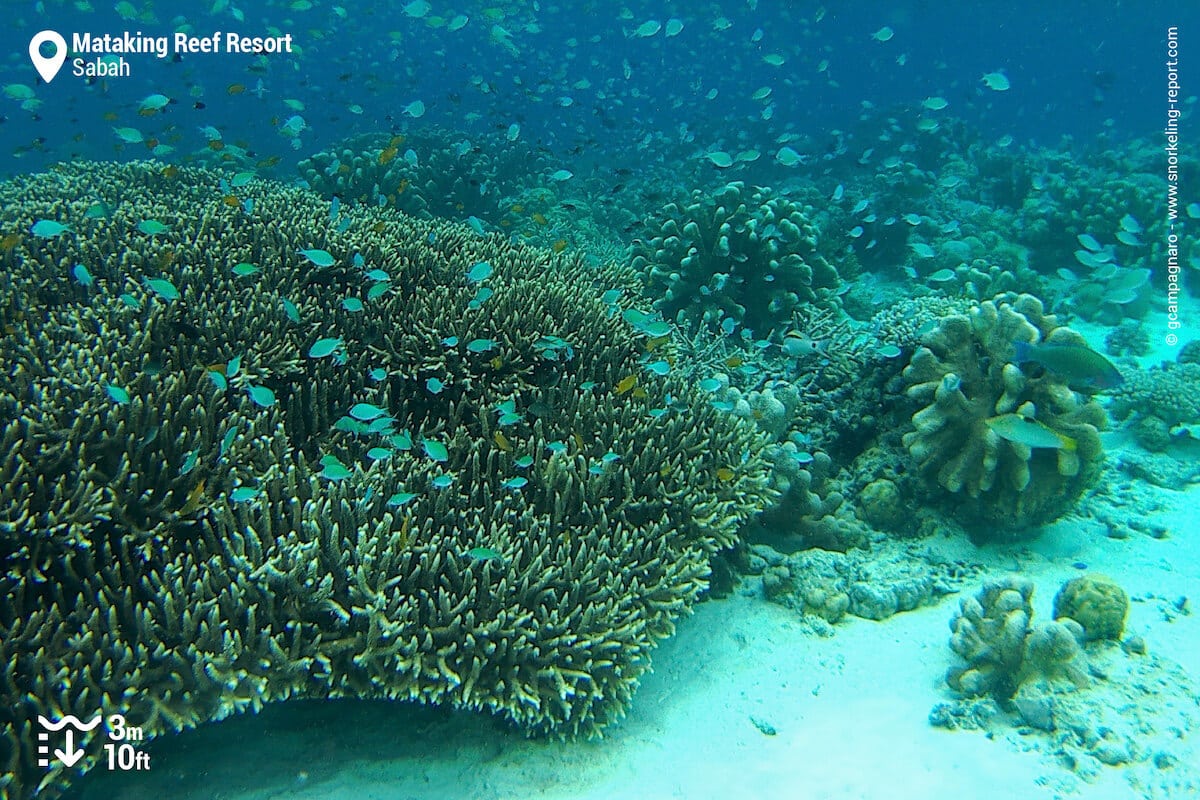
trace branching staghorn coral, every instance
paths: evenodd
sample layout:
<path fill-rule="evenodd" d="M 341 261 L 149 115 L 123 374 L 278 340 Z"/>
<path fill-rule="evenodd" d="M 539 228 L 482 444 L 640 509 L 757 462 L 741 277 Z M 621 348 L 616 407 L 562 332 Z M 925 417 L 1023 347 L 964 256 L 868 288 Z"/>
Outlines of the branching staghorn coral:
<path fill-rule="evenodd" d="M 642 377 L 637 397 L 612 388 L 640 368 L 641 339 L 602 301 L 594 280 L 633 294 L 629 271 L 519 247 L 447 223 L 415 221 L 388 209 L 343 209 L 349 225 L 331 223 L 328 202 L 309 192 L 260 181 L 238 189 L 241 204 L 224 203 L 217 173 L 188 168 L 171 177 L 154 164 L 73 165 L 0 185 L 3 230 L 21 232 L 14 268 L 0 277 L 0 305 L 10 332 L 0 344 L 10 376 L 2 390 L 0 541 L 0 758 L 5 798 L 53 797 L 101 755 L 91 750 L 76 769 L 35 767 L 36 715 L 122 713 L 152 737 L 294 697 L 391 697 L 489 710 L 534 733 L 590 734 L 621 716 L 656 644 L 705 587 L 711 556 L 773 495 L 754 426 L 718 412 L 677 378 Z M 60 219 L 71 230 L 48 238 L 29 233 L 39 219 Z M 111 216 L 84 215 L 97 196 L 124 199 Z M 152 235 L 138 230 L 149 219 L 166 228 Z M 93 280 L 72 279 L 83 263 Z"/>
<path fill-rule="evenodd" d="M 327 197 L 339 196 L 342 201 L 375 206 L 383 202 L 413 216 L 422 218 L 439 217 L 464 220 L 472 215 L 493 225 L 501 222 L 503 198 L 516 193 L 535 173 L 541 157 L 522 146 L 503 141 L 489 141 L 486 149 L 459 134 L 434 129 L 389 137 L 375 134 L 352 137 L 330 150 L 316 153 L 299 164 L 299 171 L 312 189 Z"/>

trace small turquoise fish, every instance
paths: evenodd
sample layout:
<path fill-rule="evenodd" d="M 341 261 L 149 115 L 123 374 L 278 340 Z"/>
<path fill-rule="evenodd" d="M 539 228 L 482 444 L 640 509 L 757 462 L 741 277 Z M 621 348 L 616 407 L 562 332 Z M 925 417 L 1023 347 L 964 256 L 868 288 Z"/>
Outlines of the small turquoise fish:
<path fill-rule="evenodd" d="M 71 228 L 58 222 L 43 219 L 35 222 L 31 227 L 30 232 L 34 235 L 40 238 L 54 238 L 65 232 L 69 232 Z"/>
<path fill-rule="evenodd" d="M 328 251 L 321 249 L 303 249 L 296 252 L 307 259 L 311 264 L 322 268 L 331 266 L 335 263 L 335 259 Z"/>
<path fill-rule="evenodd" d="M 260 407 L 268 408 L 276 404 L 276 398 L 275 394 L 270 388 L 263 386 L 250 386 L 247 390 L 253 402 Z"/>
<path fill-rule="evenodd" d="M 72 275 L 80 285 L 87 287 L 91 287 L 95 280 L 85 265 L 81 264 L 76 264 L 72 270 Z"/>
<path fill-rule="evenodd" d="M 387 505 L 393 507 L 400 507 L 417 497 L 415 493 L 401 491 L 394 494 L 387 500 Z"/>

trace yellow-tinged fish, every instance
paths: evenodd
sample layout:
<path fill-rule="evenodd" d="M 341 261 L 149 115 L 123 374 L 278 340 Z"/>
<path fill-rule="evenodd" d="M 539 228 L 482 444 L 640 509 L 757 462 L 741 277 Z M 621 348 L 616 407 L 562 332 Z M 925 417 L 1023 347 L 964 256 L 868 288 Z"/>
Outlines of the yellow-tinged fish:
<path fill-rule="evenodd" d="M 719 480 L 723 482 L 730 482 L 735 476 L 734 471 L 728 467 L 721 467 L 716 471 L 716 475 Z"/>
<path fill-rule="evenodd" d="M 646 340 L 645 348 L 647 352 L 652 352 L 664 344 L 670 341 L 670 334 Z"/>
<path fill-rule="evenodd" d="M 206 480 L 202 478 L 198 483 L 189 493 L 182 508 L 179 513 L 183 515 L 191 514 L 199 508 L 201 501 L 205 495 Z"/>
<path fill-rule="evenodd" d="M 407 548 L 409 540 L 409 531 L 412 519 L 411 515 L 404 518 L 399 534 L 399 540 L 400 548 L 403 549 Z"/>
<path fill-rule="evenodd" d="M 1022 444 L 1032 448 L 1061 449 L 1074 452 L 1077 445 L 1075 440 L 1050 428 L 1038 420 L 1011 413 L 997 416 L 986 420 L 988 427 L 1003 439 Z"/>
<path fill-rule="evenodd" d="M 619 381 L 614 388 L 614 392 L 618 395 L 628 392 L 637 385 L 638 378 L 636 374 L 631 374 Z"/>
<path fill-rule="evenodd" d="M 10 256 L 13 250 L 22 240 L 21 234 L 17 233 L 11 233 L 0 239 L 0 246 L 6 258 Z"/>
<path fill-rule="evenodd" d="M 505 452 L 511 452 L 513 448 L 510 441 L 504 435 L 501 431 L 498 430 L 493 433 L 493 440 L 500 449 Z"/>

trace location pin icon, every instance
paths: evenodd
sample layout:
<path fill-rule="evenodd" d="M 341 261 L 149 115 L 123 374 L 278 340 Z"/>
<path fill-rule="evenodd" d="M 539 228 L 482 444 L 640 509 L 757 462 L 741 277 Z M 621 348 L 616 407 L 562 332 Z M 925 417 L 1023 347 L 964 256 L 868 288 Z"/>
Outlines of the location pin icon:
<path fill-rule="evenodd" d="M 65 39 L 58 32 L 51 30 L 43 30 L 35 35 L 31 40 L 29 46 L 29 55 L 34 66 L 44 81 L 48 84 L 52 81 L 63 65 L 67 56 L 67 45 Z M 56 51 L 53 56 L 46 57 L 41 54 L 41 46 L 48 41 L 55 45 Z"/>

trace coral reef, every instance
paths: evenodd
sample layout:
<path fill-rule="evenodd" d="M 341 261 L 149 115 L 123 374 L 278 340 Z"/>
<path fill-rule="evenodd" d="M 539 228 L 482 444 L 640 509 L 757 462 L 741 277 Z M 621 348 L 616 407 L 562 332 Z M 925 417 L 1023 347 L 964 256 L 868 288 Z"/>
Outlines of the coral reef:
<path fill-rule="evenodd" d="M 870 552 L 858 550 L 843 553 L 817 549 L 786 555 L 765 544 L 751 544 L 744 572 L 762 575 L 763 591 L 767 599 L 798 611 L 822 634 L 832 633 L 827 625 L 835 624 L 848 615 L 866 619 L 879 620 L 935 602 L 941 597 L 956 591 L 967 577 L 973 577 L 973 570 L 937 557 L 912 543 L 880 539 Z"/>
<path fill-rule="evenodd" d="M 1176 356 L 1177 363 L 1191 363 L 1200 364 L 1200 339 L 1195 339 L 1188 342 L 1182 346 Z"/>
<path fill-rule="evenodd" d="M 952 668 L 946 675 L 947 684 L 956 691 L 967 696 L 991 695 L 1005 700 L 1015 694 L 1025 655 L 1025 643 L 1030 631 L 1033 585 L 1029 580 L 1011 577 L 987 582 L 976 596 L 962 599 L 958 613 L 952 618 L 950 648 L 966 663 Z"/>
<path fill-rule="evenodd" d="M 1081 626 L 1087 640 L 1119 639 L 1122 635 L 1129 608 L 1129 599 L 1125 591 L 1110 578 L 1100 575 L 1083 575 L 1066 582 L 1054 598 L 1054 619 L 1070 618 Z"/>
<path fill-rule="evenodd" d="M 1090 645 L 1087 652 L 1088 670 L 1101 691 L 1080 691 L 1074 681 L 1033 676 L 1021 684 L 1011 701 L 1000 705 L 991 697 L 970 697 L 939 704 L 930 712 L 929 723 L 949 729 L 980 730 L 1020 752 L 1037 752 L 1055 761 L 1085 782 L 1095 781 L 1105 766 L 1121 766 L 1121 780 L 1146 786 L 1168 771 L 1175 792 L 1187 795 L 1196 783 L 1195 772 L 1185 768 L 1187 737 L 1179 734 L 1200 724 L 1195 699 L 1197 688 L 1187 669 L 1133 643 L 1128 647 Z M 1166 796 L 1174 796 L 1168 787 Z"/>
<path fill-rule="evenodd" d="M 1180 458 L 1171 453 L 1155 452 L 1143 452 L 1131 450 L 1120 454 L 1117 466 L 1128 475 L 1158 487 L 1177 491 L 1194 483 L 1200 483 L 1200 464 L 1188 457 Z M 1135 515 L 1129 521 L 1138 524 L 1148 524 L 1147 520 Z M 1114 516 L 1120 516 L 1120 510 L 1114 509 Z M 1165 526 L 1159 525 L 1165 531 Z"/>
<path fill-rule="evenodd" d="M 775 380 L 762 388 L 745 393 L 731 386 L 724 391 L 725 401 L 735 415 L 752 421 L 773 440 L 761 453 L 771 467 L 771 486 L 781 498 L 776 505 L 764 511 L 751 530 L 759 537 L 785 552 L 816 547 L 839 551 L 866 544 L 870 533 L 855 513 L 852 503 L 847 502 L 832 458 L 828 453 L 815 449 L 810 438 L 800 429 L 813 429 L 810 418 L 821 392 L 803 392 L 799 382 Z"/>
<path fill-rule="evenodd" d="M 926 295 L 919 297 L 906 297 L 889 304 L 874 314 L 871 320 L 871 325 L 878 340 L 885 345 L 893 345 L 910 356 L 921 344 L 922 337 L 934 329 L 945 316 L 966 314 L 975 304 L 965 298 L 950 298 L 939 295 Z"/>
<path fill-rule="evenodd" d="M 1039 171 L 1022 194 L 1013 228 L 1020 242 L 1029 247 L 1032 266 L 1044 274 L 1053 274 L 1058 268 L 1079 263 L 1074 255 L 1081 245 L 1078 237 L 1091 236 L 1100 243 L 1111 242 L 1113 257 L 1137 269 L 1165 261 L 1165 224 L 1159 211 L 1158 178 L 1148 164 L 1104 163 L 1105 159 L 1121 158 L 1120 151 L 1114 150 L 1081 160 L 1064 152 L 1044 151 L 1030 157 L 1027 169 Z"/>
<path fill-rule="evenodd" d="M 1027 294 L 976 303 L 964 314 L 946 315 L 920 336 L 921 344 L 901 374 L 905 397 L 919 406 L 902 438 L 913 468 L 929 478 L 929 491 L 940 490 L 947 510 L 969 527 L 986 532 L 1024 530 L 1052 521 L 1067 511 L 1096 480 L 1104 462 L 1098 431 L 1106 422 L 1104 409 L 1090 397 L 1072 391 L 1065 378 L 1035 364 L 1015 364 L 1014 343 L 1021 342 L 1083 346 L 1085 340 L 1044 312 L 1040 301 Z M 996 422 L 1006 414 L 1035 421 L 1041 432 L 1053 439 L 1051 445 L 998 431 Z"/>
<path fill-rule="evenodd" d="M 1032 582 L 1023 578 L 1011 576 L 987 581 L 976 596 L 962 599 L 958 613 L 952 618 L 950 647 L 965 663 L 951 668 L 946 677 L 947 684 L 963 696 L 990 696 L 1001 703 L 1010 700 L 1023 682 L 1033 675 L 1068 678 L 1078 686 L 1086 685 L 1086 669 L 1081 665 L 1083 632 L 1079 624 L 1068 618 L 1033 627 L 1032 622 Z"/>
<path fill-rule="evenodd" d="M 793 441 L 765 448 L 764 457 L 772 464 L 771 477 L 772 486 L 781 496 L 779 503 L 761 514 L 762 525 L 773 544 L 783 551 L 820 547 L 827 550 L 844 551 L 852 547 L 865 546 L 869 539 L 869 531 L 858 518 L 836 481 L 835 468 L 829 455 L 820 451 L 812 453 L 799 449 Z"/>
<path fill-rule="evenodd" d="M 327 198 L 336 196 L 345 202 L 356 202 L 371 206 L 386 205 L 423 219 L 434 217 L 465 219 L 472 216 L 495 225 L 500 223 L 504 198 L 515 193 L 536 170 L 541 159 L 524 147 L 501 141 L 489 141 L 486 148 L 456 133 L 433 130 L 388 137 L 371 134 L 352 138 L 330 150 L 316 153 L 298 164 L 300 174 L 312 189 Z"/>
<path fill-rule="evenodd" d="M 828 301 L 840 282 L 838 271 L 820 249 L 820 233 L 814 223 L 815 208 L 803 206 L 784 195 L 762 187 L 751 188 L 734 181 L 711 194 L 696 189 L 688 200 L 669 204 L 658 213 L 657 228 L 650 237 L 636 240 L 631 251 L 633 268 L 644 276 L 648 294 L 665 317 L 695 328 L 702 326 L 717 329 L 726 317 L 762 335 L 787 327 L 794 310 L 805 304 Z"/>
<path fill-rule="evenodd" d="M 1138 443 L 1149 451 L 1165 451 L 1172 442 L 1171 430 L 1180 425 L 1200 425 L 1200 364 L 1187 362 L 1169 362 L 1145 371 L 1134 371 L 1121 386 L 1114 391 L 1109 409 L 1115 419 L 1123 421 L 1130 427 Z"/>
<path fill-rule="evenodd" d="M 1146 328 L 1138 322 L 1133 320 L 1125 320 L 1110 332 L 1105 339 L 1105 348 L 1108 353 L 1115 356 L 1129 355 L 1134 356 L 1144 356 L 1150 352 L 1150 336 Z"/>
<path fill-rule="evenodd" d="M 858 512 L 861 518 L 877 529 L 884 530 L 899 530 L 903 528 L 908 517 L 909 511 L 897 482 L 885 477 L 879 477 L 865 485 L 858 496 Z"/>
<path fill-rule="evenodd" d="M 75 770 L 35 767 L 36 714 L 121 712 L 152 737 L 294 697 L 387 697 L 490 711 L 530 731 L 569 736 L 593 732 L 622 715 L 654 647 L 706 585 L 711 555 L 734 542 L 739 527 L 774 497 L 754 426 L 714 409 L 681 379 L 648 377 L 628 396 L 611 388 L 640 369 L 642 339 L 601 301 L 597 282 L 635 294 L 628 269 L 584 267 L 577 258 L 514 246 L 449 223 L 416 221 L 384 208 L 343 208 L 345 225 L 329 220 L 329 203 L 309 191 L 258 180 L 237 189 L 238 204 L 214 192 L 220 173 L 139 163 L 122 165 L 75 164 L 1 184 L 4 229 L 28 232 L 43 218 L 71 225 L 61 236 L 22 235 L 0 280 L 4 362 L 0 540 L 0 769 L 12 776 L 9 797 L 56 797 L 75 771 L 93 766 L 101 754 L 91 751 Z M 118 205 L 110 216 L 85 216 L 97 196 Z"/>
<path fill-rule="evenodd" d="M 1171 536 L 1171 528 L 1166 522 L 1170 505 L 1163 493 L 1156 490 L 1154 485 L 1177 490 L 1190 482 L 1200 480 L 1200 465 L 1187 461 L 1180 461 L 1168 455 L 1143 453 L 1132 448 L 1119 456 L 1116 464 L 1109 463 L 1096 489 L 1087 495 L 1076 510 L 1080 517 L 1096 520 L 1108 538 L 1125 539 L 1138 535 L 1161 539 Z"/>

